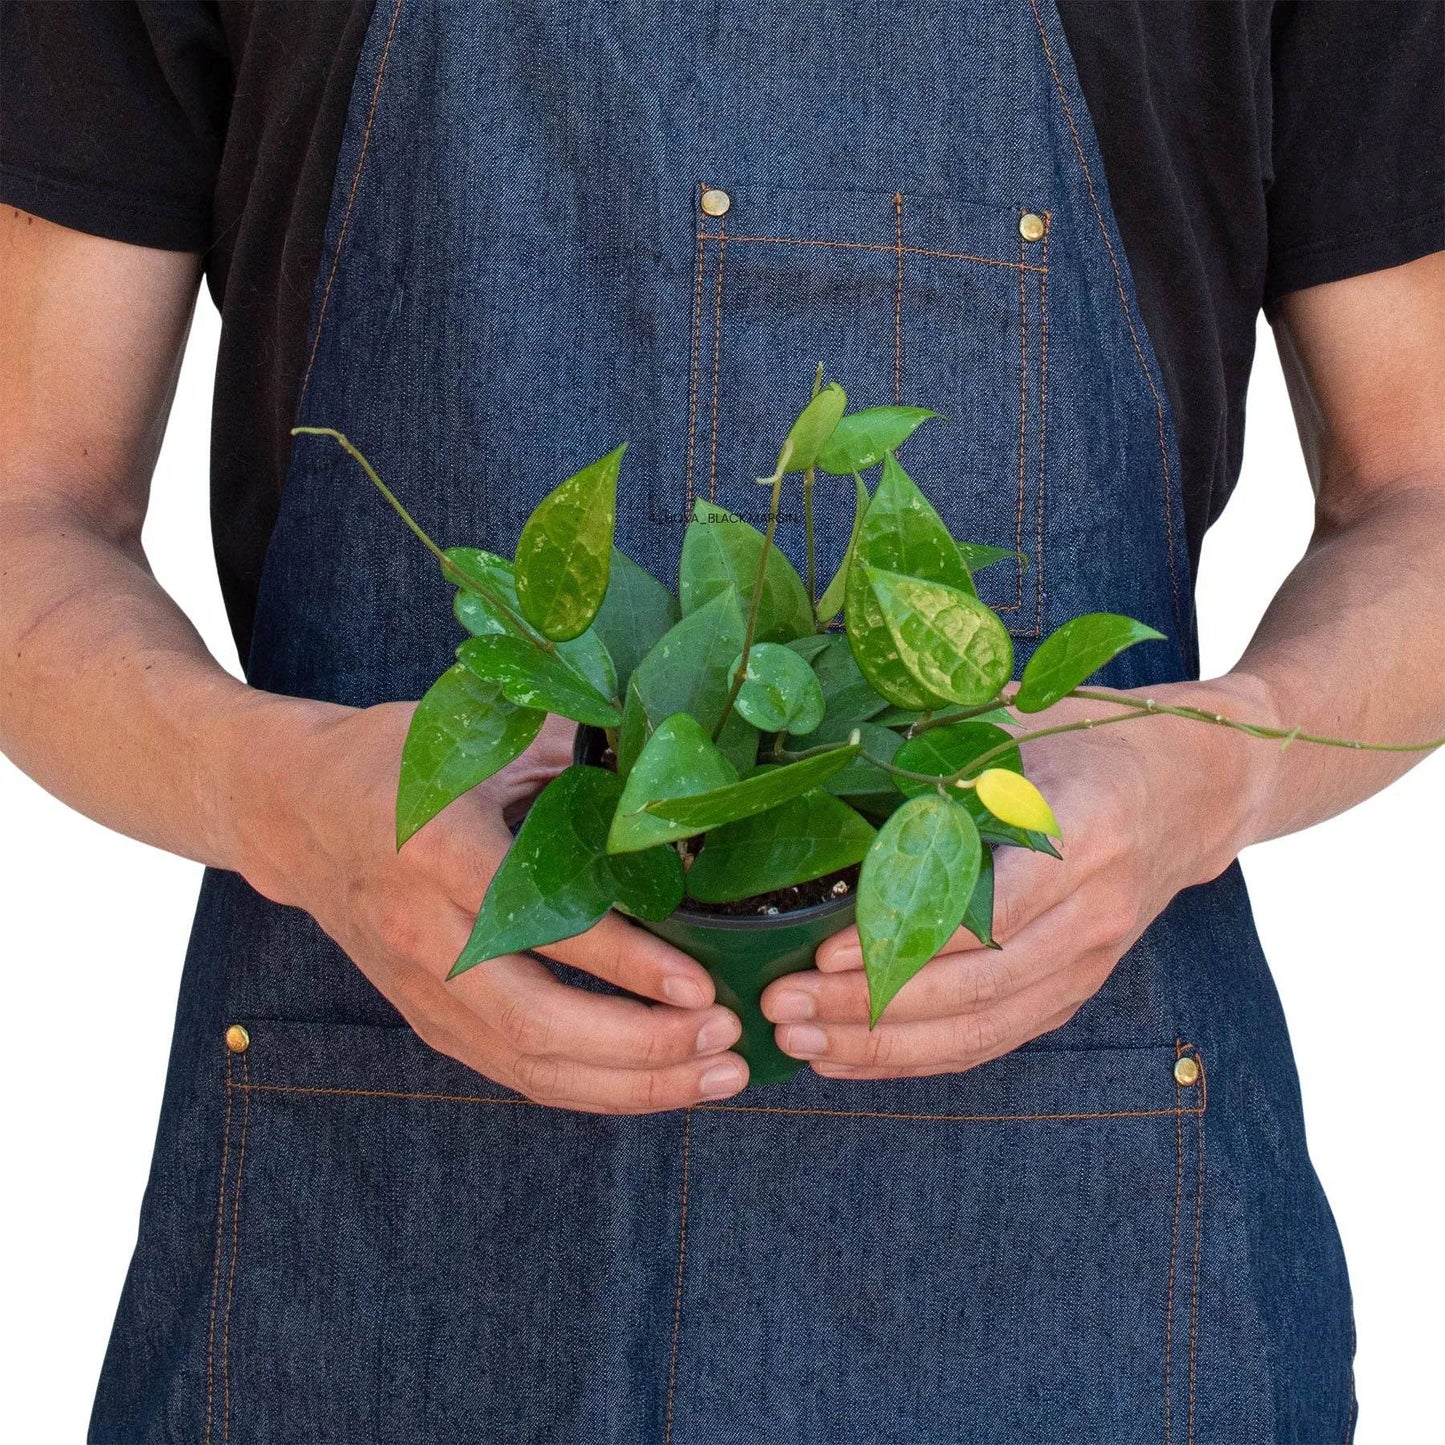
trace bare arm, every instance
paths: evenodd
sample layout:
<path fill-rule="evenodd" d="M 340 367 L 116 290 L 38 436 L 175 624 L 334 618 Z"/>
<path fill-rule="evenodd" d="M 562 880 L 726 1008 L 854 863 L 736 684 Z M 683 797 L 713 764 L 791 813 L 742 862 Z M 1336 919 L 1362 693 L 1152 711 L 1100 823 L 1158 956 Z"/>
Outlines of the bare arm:
<path fill-rule="evenodd" d="M 397 855 L 391 818 L 400 753 L 412 706 L 400 702 L 362 710 L 269 695 L 228 676 L 150 573 L 140 541 L 150 478 L 169 408 L 198 283 L 197 258 L 97 240 L 8 209 L 0 217 L 0 748 L 53 793 L 108 826 L 205 863 L 236 870 L 269 898 L 309 910 L 430 1045 L 541 1102 L 612 1113 L 671 1108 L 738 1091 L 746 1081 L 746 1064 L 729 1050 L 739 1033 L 736 1017 L 713 1002 L 712 984 L 700 965 L 616 916 L 549 952 L 656 1003 L 567 989 L 533 958 L 507 956 L 448 984 L 442 980 L 465 940 L 484 885 L 511 841 L 503 816 L 569 760 L 568 732 L 552 727 L 510 768 L 457 803 Z"/>
<path fill-rule="evenodd" d="M 777 981 L 764 996 L 764 1012 L 778 1024 L 779 1045 L 833 1077 L 871 1077 L 956 1071 L 981 1063 L 1064 1023 L 1104 982 L 1121 956 L 1179 890 L 1217 876 L 1246 845 L 1319 822 L 1369 796 L 1419 761 L 1421 754 L 1376 754 L 1272 743 L 1173 718 L 1147 718 L 1127 726 L 1063 735 L 1025 746 L 1028 769 L 1053 803 L 1065 834 L 1064 862 L 1008 849 L 997 856 L 995 931 L 1003 950 L 985 951 L 963 931 L 898 994 L 878 1028 L 870 1031 L 856 931 L 843 932 L 820 949 L 817 970 Z M 1445 732 L 1445 254 L 1287 297 L 1274 323 L 1319 504 L 1313 544 L 1280 590 L 1237 669 L 1216 680 L 1151 689 L 1148 697 L 1269 725 L 1379 741 L 1422 741 Z M 1044 724 L 1111 712 L 1105 704 L 1068 701 L 1038 719 Z"/>

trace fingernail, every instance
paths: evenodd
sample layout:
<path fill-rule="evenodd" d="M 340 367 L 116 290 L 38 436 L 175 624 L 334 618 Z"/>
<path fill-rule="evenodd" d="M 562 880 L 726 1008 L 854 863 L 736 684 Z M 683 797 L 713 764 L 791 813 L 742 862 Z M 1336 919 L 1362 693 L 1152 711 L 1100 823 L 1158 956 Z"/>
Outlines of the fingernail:
<path fill-rule="evenodd" d="M 827 1041 L 825 1033 L 822 1029 L 812 1025 L 803 1024 L 790 1027 L 783 1032 L 780 1042 L 783 1049 L 794 1056 L 808 1058 L 821 1054 L 825 1050 Z"/>
<path fill-rule="evenodd" d="M 680 1006 L 694 1008 L 705 1006 L 709 1001 L 703 988 L 699 983 L 688 977 L 676 975 L 667 977 L 662 981 L 662 992 L 668 1000 Z"/>
<path fill-rule="evenodd" d="M 812 996 L 806 992 L 795 990 L 779 994 L 770 1004 L 771 1017 L 776 1023 L 809 1019 L 815 1016 L 816 1010 L 815 1002 Z"/>
<path fill-rule="evenodd" d="M 739 1037 L 740 1029 L 736 1017 L 725 1012 L 709 1020 L 700 1030 L 697 1037 L 696 1048 L 698 1053 L 707 1053 L 732 1043 Z"/>
<path fill-rule="evenodd" d="M 743 1084 L 742 1073 L 734 1062 L 716 1064 L 702 1075 L 699 1086 L 701 1096 L 705 1098 L 714 1098 L 729 1095 L 736 1092 Z"/>

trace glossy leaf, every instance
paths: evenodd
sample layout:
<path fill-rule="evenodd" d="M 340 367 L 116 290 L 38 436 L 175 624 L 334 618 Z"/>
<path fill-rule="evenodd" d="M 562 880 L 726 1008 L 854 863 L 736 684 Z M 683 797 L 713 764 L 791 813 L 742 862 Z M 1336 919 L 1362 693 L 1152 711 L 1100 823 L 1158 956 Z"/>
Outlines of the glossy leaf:
<path fill-rule="evenodd" d="M 1140 641 L 1163 639 L 1163 634 L 1131 618 L 1108 613 L 1090 613 L 1069 621 L 1041 643 L 1025 667 L 1013 704 L 1020 712 L 1033 713 L 1052 706 L 1120 653 Z"/>
<path fill-rule="evenodd" d="M 618 682 L 624 685 L 642 659 L 679 619 L 678 603 L 666 588 L 624 553 L 614 549 L 607 592 L 591 627 L 604 644 L 614 663 Z"/>
<path fill-rule="evenodd" d="M 742 650 L 746 625 L 736 591 L 728 588 L 694 611 L 688 613 L 659 640 L 633 672 L 624 702 L 624 718 L 618 744 L 619 770 L 626 777 L 651 732 L 669 715 L 688 712 L 709 734 L 721 717 L 731 685 L 730 666 Z M 735 711 L 730 716 L 717 743 L 739 772 L 750 769 L 756 757 L 757 730 Z"/>
<path fill-rule="evenodd" d="M 623 792 L 607 838 L 607 851 L 612 854 L 636 851 L 691 835 L 697 829 L 660 817 L 648 806 L 663 800 L 675 800 L 723 788 L 737 782 L 737 772 L 699 723 L 685 713 L 666 717 L 648 739 L 626 779 Z"/>
<path fill-rule="evenodd" d="M 848 542 L 838 569 L 819 600 L 816 609 L 818 624 L 825 625 L 832 621 L 843 609 L 845 601 L 847 578 L 854 547 L 862 524 L 863 517 L 870 499 L 862 478 L 855 474 L 855 512 Z"/>
<path fill-rule="evenodd" d="M 704 845 L 685 876 L 688 895 L 706 903 L 734 901 L 814 879 L 861 861 L 876 832 L 855 810 L 823 791 L 815 790 L 754 816 L 709 830 Z"/>
<path fill-rule="evenodd" d="M 859 473 L 875 465 L 904 442 L 926 421 L 936 417 L 937 413 L 921 408 L 901 406 L 878 406 L 843 416 L 819 454 L 817 464 L 820 470 L 836 475 Z"/>
<path fill-rule="evenodd" d="M 861 569 L 863 564 L 943 584 L 971 593 L 974 589 L 968 570 L 939 515 L 891 455 L 886 458 L 881 481 L 865 513 L 853 551 L 845 591 L 845 611 L 850 645 L 865 675 L 887 701 L 901 708 L 929 708 L 941 701 L 922 686 L 900 660 L 893 636 L 883 617 L 877 599 Z"/>
<path fill-rule="evenodd" d="M 1028 566 L 1028 559 L 1014 550 L 976 543 L 959 542 L 957 545 L 960 553 L 971 572 L 976 572 L 999 562 L 1007 560 L 1021 562 L 1024 566 Z"/>
<path fill-rule="evenodd" d="M 699 499 L 683 540 L 679 578 L 681 609 L 686 617 L 724 592 L 734 590 L 744 610 L 750 601 L 765 541 L 763 533 L 730 513 Z M 784 642 L 813 633 L 813 615 L 804 584 L 784 554 L 775 547 L 769 548 L 755 640 Z"/>
<path fill-rule="evenodd" d="M 875 1025 L 889 1001 L 941 948 L 965 916 L 981 865 L 982 843 L 968 810 L 934 793 L 912 799 L 894 813 L 880 831 L 863 861 L 858 891 L 857 920 L 870 999 L 870 1023 Z"/>
<path fill-rule="evenodd" d="M 791 427 L 781 455 L 784 470 L 805 471 L 815 466 L 821 451 L 833 434 L 846 408 L 847 399 L 843 388 L 836 383 L 829 383 L 813 396 Z"/>
<path fill-rule="evenodd" d="M 826 646 L 818 651 L 813 666 L 824 695 L 826 708 L 823 727 L 830 729 L 830 735 L 837 736 L 837 730 L 871 719 L 888 706 L 887 700 L 874 689 L 859 667 L 846 637 L 835 633 L 824 639 Z"/>
<path fill-rule="evenodd" d="M 674 848 L 662 847 L 615 857 L 604 852 L 607 833 L 624 787 L 615 774 L 594 767 L 572 766 L 550 781 L 535 801 L 487 891 L 469 939 L 449 976 L 456 976 L 479 963 L 507 953 L 536 948 L 574 936 L 595 925 L 615 905 L 640 918 L 662 919 L 677 909 L 684 889 L 681 862 Z"/>
<path fill-rule="evenodd" d="M 1061 836 L 1060 829 L 1049 805 L 1035 785 L 1021 774 L 1005 768 L 992 767 L 979 774 L 975 784 L 976 795 L 996 818 L 1017 828 L 1041 832 L 1057 837 Z"/>
<path fill-rule="evenodd" d="M 750 723 L 765 732 L 787 732 L 802 736 L 813 732 L 823 720 L 825 705 L 823 691 L 812 668 L 796 651 L 778 644 L 760 643 L 749 649 L 746 674 L 735 701 L 736 710 Z M 740 655 L 730 670 L 735 674 L 741 659 Z"/>
<path fill-rule="evenodd" d="M 458 659 L 478 676 L 499 683 L 506 699 L 523 707 L 535 708 L 597 727 L 616 727 L 622 722 L 622 712 L 567 661 L 523 639 L 496 634 L 468 639 L 458 650 Z"/>
<path fill-rule="evenodd" d="M 825 737 L 821 728 L 808 739 L 811 746 L 831 741 L 844 741 L 855 728 L 859 735 L 862 752 L 849 766 L 824 785 L 834 796 L 863 798 L 891 794 L 901 797 L 893 777 L 868 759 L 875 758 L 891 763 L 903 743 L 897 732 L 863 721 L 844 733 L 841 728 Z"/>
<path fill-rule="evenodd" d="M 934 775 L 941 778 L 958 772 L 997 746 L 1010 743 L 1012 737 L 1000 727 L 981 719 L 972 719 L 928 730 L 904 742 L 893 759 L 897 766 L 912 772 Z M 1022 763 L 1019 749 L 1015 746 L 995 761 L 994 766 L 1022 773 Z M 936 790 L 933 785 L 910 779 L 898 779 L 899 788 L 911 797 Z"/>
<path fill-rule="evenodd" d="M 907 727 L 919 721 L 926 715 L 934 722 L 944 722 L 955 716 L 959 721 L 971 717 L 979 721 L 1015 726 L 1019 725 L 1005 707 L 994 708 L 983 712 L 952 705 L 927 711 L 889 707 L 873 719 L 880 725 L 887 727 Z"/>
<path fill-rule="evenodd" d="M 993 935 L 994 888 L 994 860 L 991 848 L 985 846 L 982 850 L 978 876 L 961 924 L 988 948 L 1000 948 Z"/>
<path fill-rule="evenodd" d="M 618 689 L 618 676 L 608 649 L 595 629 L 590 628 L 574 639 L 554 644 L 556 654 L 578 671 L 605 697 L 615 697 Z M 511 564 L 501 557 L 475 549 L 456 548 L 448 551 L 447 556 L 507 606 L 515 618 L 520 616 L 520 606 L 516 594 Z M 498 634 L 536 638 L 534 632 L 520 628 L 491 602 L 475 593 L 459 588 L 454 601 L 454 614 L 465 629 L 477 637 Z"/>
<path fill-rule="evenodd" d="M 442 674 L 416 706 L 403 748 L 396 806 L 396 839 L 398 848 L 444 808 L 519 756 L 532 743 L 545 720 L 545 712 L 520 708 L 504 699 L 499 684 L 481 678 L 459 663 Z"/>
<path fill-rule="evenodd" d="M 647 812 L 696 832 L 751 816 L 817 788 L 843 769 L 858 755 L 858 746 L 843 745 L 831 751 L 757 772 L 743 780 L 730 782 L 703 792 L 689 787 L 685 796 L 669 785 L 669 793 L 645 804 Z"/>
<path fill-rule="evenodd" d="M 564 481 L 539 503 L 521 531 L 514 566 L 518 596 L 524 617 L 552 640 L 565 642 L 589 628 L 603 601 L 608 588 L 615 521 L 617 480 L 625 443 Z"/>

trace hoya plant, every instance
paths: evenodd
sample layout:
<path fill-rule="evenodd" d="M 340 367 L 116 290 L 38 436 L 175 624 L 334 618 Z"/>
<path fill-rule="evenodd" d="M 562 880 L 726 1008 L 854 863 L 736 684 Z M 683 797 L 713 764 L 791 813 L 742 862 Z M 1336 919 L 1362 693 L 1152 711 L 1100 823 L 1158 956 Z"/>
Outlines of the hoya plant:
<path fill-rule="evenodd" d="M 679 910 L 760 911 L 853 893 L 873 1020 L 961 925 L 992 948 L 994 851 L 1013 846 L 1057 855 L 1060 828 L 1046 799 L 1026 775 L 1020 744 L 1043 735 L 1163 713 L 1236 728 L 1253 736 L 1362 747 L 1083 687 L 1088 678 L 1126 649 L 1163 635 L 1129 617 L 1095 612 L 1069 621 L 1040 643 L 1015 683 L 1011 634 L 975 590 L 974 573 L 1017 554 L 955 537 L 898 460 L 898 451 L 935 413 L 893 404 L 848 413 L 843 389 L 822 383 L 821 367 L 809 402 L 785 434 L 772 474 L 766 530 L 701 501 L 682 538 L 677 595 L 613 545 L 622 445 L 578 471 L 543 498 L 522 528 L 514 560 L 475 548 L 437 546 L 342 432 L 322 427 L 295 430 L 334 439 L 359 465 L 439 563 L 466 639 L 417 707 L 403 750 L 395 818 L 398 848 L 452 802 L 521 755 L 551 713 L 596 731 L 595 761 L 570 765 L 540 792 L 489 887 L 452 977 L 503 954 L 543 946 L 588 930 L 611 909 L 655 923 Z M 851 536 L 833 578 L 817 595 L 812 495 L 820 475 L 851 481 L 857 501 Z M 785 486 L 801 493 L 806 553 L 801 574 L 773 543 Z M 1069 696 L 1114 705 L 1111 715 L 1030 730 L 1027 719 Z"/>

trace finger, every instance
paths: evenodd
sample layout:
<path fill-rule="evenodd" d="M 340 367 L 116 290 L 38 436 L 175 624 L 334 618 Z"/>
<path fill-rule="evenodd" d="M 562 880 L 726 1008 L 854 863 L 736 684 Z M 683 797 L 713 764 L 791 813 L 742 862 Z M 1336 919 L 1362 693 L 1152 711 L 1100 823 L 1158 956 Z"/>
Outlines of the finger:
<path fill-rule="evenodd" d="M 747 1084 L 748 1064 L 735 1053 L 726 1053 L 654 1070 L 613 1069 L 550 1055 L 518 1055 L 503 1081 L 540 1105 L 606 1114 L 641 1114 L 688 1107 L 709 1100 L 732 1096 Z"/>
<path fill-rule="evenodd" d="M 943 952 L 930 961 L 888 1002 L 886 1018 L 892 1023 L 944 1018 L 981 1011 L 1028 987 L 1064 965 L 1068 957 L 1056 951 L 1022 950 L 1018 947 L 995 950 L 972 947 L 959 952 Z M 859 969 L 834 973 L 806 971 L 775 980 L 762 995 L 762 1013 L 774 1023 L 809 1021 L 866 1024 L 869 1017 L 869 993 L 866 977 Z"/>
<path fill-rule="evenodd" d="M 866 1024 L 797 1024 L 781 1026 L 777 1032 L 778 1046 L 791 1056 L 806 1059 L 824 1073 L 839 1066 L 877 1071 L 877 1076 L 962 1070 L 1006 1052 L 1055 1026 L 1073 1012 L 1080 1000 L 1072 996 L 1067 980 L 1055 975 L 992 1009 L 951 1018 L 898 1023 L 882 1023 L 870 1030 Z"/>
<path fill-rule="evenodd" d="M 627 1069 L 656 1069 L 729 1049 L 740 1038 L 741 1024 L 735 1013 L 718 1005 L 700 1009 L 685 1009 L 586 992 L 558 981 L 539 961 L 518 955 L 506 955 L 472 969 L 449 984 L 454 995 L 521 1054 L 559 1054 L 582 1062 Z"/>
<path fill-rule="evenodd" d="M 699 963 L 652 934 L 623 920 L 619 915 L 609 914 L 597 925 L 576 937 L 539 947 L 538 951 L 644 997 L 688 1009 L 702 1009 L 714 1003 L 715 992 L 711 979 Z"/>

